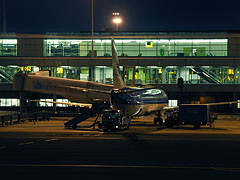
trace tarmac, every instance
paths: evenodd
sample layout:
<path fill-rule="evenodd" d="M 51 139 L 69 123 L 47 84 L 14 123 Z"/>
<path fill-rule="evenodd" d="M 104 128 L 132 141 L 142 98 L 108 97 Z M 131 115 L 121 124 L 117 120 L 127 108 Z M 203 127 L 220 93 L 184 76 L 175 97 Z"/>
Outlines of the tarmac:
<path fill-rule="evenodd" d="M 192 125 L 181 125 L 174 128 L 168 128 L 164 125 L 160 126 L 154 126 L 153 121 L 154 115 L 146 116 L 133 119 L 131 123 L 130 129 L 119 132 L 112 132 L 116 134 L 123 133 L 150 134 L 240 134 L 240 115 L 222 115 L 218 116 L 218 119 L 214 123 L 214 127 L 210 128 L 210 126 L 202 126 L 198 129 L 194 129 Z M 80 134 L 109 134 L 108 132 L 104 133 L 96 126 L 95 129 L 92 127 L 90 127 L 95 119 L 95 117 L 90 118 L 84 122 L 80 123 L 76 130 L 70 129 L 66 129 L 63 124 L 72 118 L 68 117 L 53 117 L 48 121 L 39 121 L 33 122 L 25 121 L 25 123 L 17 124 L 1 127 L 0 128 L 0 133 L 9 133 L 13 132 L 30 133 L 57 133 Z"/>
<path fill-rule="evenodd" d="M 28 122 L 0 127 L 0 159 L 1 179 L 32 179 L 77 179 L 81 178 L 92 179 L 100 178 L 108 179 L 112 178 L 117 179 L 180 179 L 208 180 L 217 179 L 240 179 L 240 158 L 239 154 L 240 150 L 240 121 L 237 116 L 221 115 L 215 122 L 214 129 L 207 126 L 203 126 L 198 129 L 194 129 L 192 125 L 183 125 L 170 129 L 163 125 L 153 126 L 153 120 L 154 116 L 148 116 L 133 119 L 129 130 L 114 132 L 104 132 L 98 129 L 90 127 L 95 119 L 94 117 L 80 124 L 76 130 L 68 129 L 64 129 L 64 123 L 70 119 L 69 117 L 53 117 L 48 121 Z"/>

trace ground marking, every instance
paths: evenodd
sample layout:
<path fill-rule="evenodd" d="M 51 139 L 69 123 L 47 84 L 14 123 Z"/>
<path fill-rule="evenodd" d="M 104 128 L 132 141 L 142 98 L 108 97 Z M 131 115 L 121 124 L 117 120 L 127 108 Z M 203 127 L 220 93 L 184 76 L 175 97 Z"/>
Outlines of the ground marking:
<path fill-rule="evenodd" d="M 201 169 L 210 170 L 227 171 L 231 171 L 240 172 L 240 168 L 236 168 L 220 167 L 200 167 L 182 166 L 157 166 L 145 165 L 147 166 L 141 165 L 111 165 L 91 164 L 84 165 L 84 164 L 62 164 L 63 165 L 55 164 L 0 164 L 0 167 L 71 167 L 90 168 L 132 168 L 151 169 Z"/>
<path fill-rule="evenodd" d="M 28 142 L 24 143 L 20 143 L 17 145 L 28 145 L 36 143 L 34 142 Z"/>
<path fill-rule="evenodd" d="M 60 139 L 46 139 L 48 140 L 44 140 L 47 142 L 56 141 Z"/>
<path fill-rule="evenodd" d="M 102 134 L 96 134 L 92 135 L 97 137 L 99 136 L 102 136 Z"/>
<path fill-rule="evenodd" d="M 1 146 L 0 149 L 4 149 L 8 147 L 6 146 Z"/>

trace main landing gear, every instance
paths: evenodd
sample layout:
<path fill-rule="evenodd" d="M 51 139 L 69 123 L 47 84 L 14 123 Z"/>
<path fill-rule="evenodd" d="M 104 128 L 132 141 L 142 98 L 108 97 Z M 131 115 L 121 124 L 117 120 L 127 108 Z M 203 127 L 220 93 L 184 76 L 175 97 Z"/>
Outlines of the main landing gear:
<path fill-rule="evenodd" d="M 159 111 L 157 112 L 157 116 L 158 117 L 154 118 L 153 124 L 156 125 L 158 124 L 161 125 L 163 124 L 163 120 L 161 115 L 161 111 Z"/>

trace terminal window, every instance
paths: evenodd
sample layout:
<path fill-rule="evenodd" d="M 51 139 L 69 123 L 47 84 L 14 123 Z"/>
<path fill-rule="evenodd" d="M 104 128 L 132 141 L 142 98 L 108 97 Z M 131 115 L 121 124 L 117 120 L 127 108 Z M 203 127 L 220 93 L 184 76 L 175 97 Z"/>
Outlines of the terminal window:
<path fill-rule="evenodd" d="M 116 39 L 115 42 L 118 53 L 118 56 L 175 56 L 227 56 L 227 52 L 228 40 L 226 39 Z M 59 40 L 50 39 L 44 41 L 45 46 L 46 56 L 90 56 L 90 52 L 92 48 L 92 41 L 89 39 L 63 40 L 59 39 Z M 111 56 L 111 39 L 94 39 L 94 45 L 95 55 L 99 57 L 106 57 Z"/>
<path fill-rule="evenodd" d="M 0 39 L 0 56 L 17 56 L 17 40 L 15 39 Z"/>

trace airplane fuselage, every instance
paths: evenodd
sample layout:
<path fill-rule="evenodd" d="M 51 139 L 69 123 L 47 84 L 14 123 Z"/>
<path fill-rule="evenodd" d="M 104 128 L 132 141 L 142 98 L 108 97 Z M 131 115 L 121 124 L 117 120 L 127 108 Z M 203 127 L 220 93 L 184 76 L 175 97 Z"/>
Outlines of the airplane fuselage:
<path fill-rule="evenodd" d="M 117 90 L 113 90 L 112 93 L 111 98 L 111 102 L 115 108 L 120 109 L 122 110 L 125 115 L 130 117 L 135 116 L 139 116 L 148 114 L 152 112 L 161 110 L 168 105 L 168 97 L 166 93 L 163 90 L 159 89 L 145 89 L 133 90 L 129 88 L 124 88 L 126 89 Z"/>

